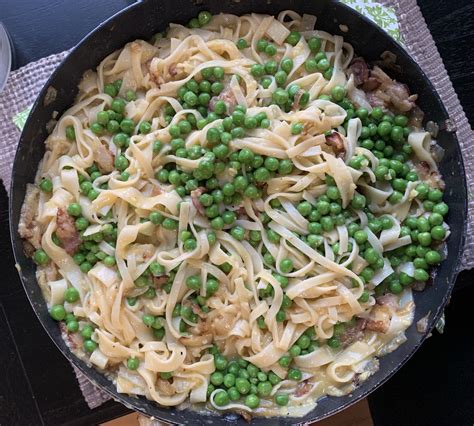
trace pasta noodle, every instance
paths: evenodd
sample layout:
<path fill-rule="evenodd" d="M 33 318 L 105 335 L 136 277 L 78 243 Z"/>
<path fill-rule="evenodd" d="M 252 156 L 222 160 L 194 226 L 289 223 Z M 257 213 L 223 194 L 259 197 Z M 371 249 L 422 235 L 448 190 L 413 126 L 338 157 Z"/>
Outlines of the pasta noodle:
<path fill-rule="evenodd" d="M 118 392 L 146 397 L 163 406 L 188 406 L 201 410 L 233 410 L 264 416 L 305 414 L 323 394 L 345 395 L 370 374 L 367 369 L 373 357 L 394 349 L 414 317 L 410 284 L 429 280 L 428 268 L 440 262 L 439 246 L 448 234 L 443 217 L 447 212 L 439 185 L 424 182 L 420 167 L 438 173 L 431 151 L 431 135 L 412 125 L 407 105 L 415 100 L 379 69 L 367 70 L 344 39 L 313 28 L 317 18 L 285 10 L 277 17 L 254 14 L 244 16 L 199 14 L 187 27 L 172 23 L 166 33 L 149 41 L 137 40 L 105 58 L 96 70 L 85 73 L 75 104 L 62 115 L 46 142 L 47 151 L 39 168 L 36 184 L 29 187 L 19 231 L 34 250 L 38 278 L 54 320 L 62 321 L 73 352 L 114 377 Z M 370 72 L 378 87 L 364 87 Z"/>

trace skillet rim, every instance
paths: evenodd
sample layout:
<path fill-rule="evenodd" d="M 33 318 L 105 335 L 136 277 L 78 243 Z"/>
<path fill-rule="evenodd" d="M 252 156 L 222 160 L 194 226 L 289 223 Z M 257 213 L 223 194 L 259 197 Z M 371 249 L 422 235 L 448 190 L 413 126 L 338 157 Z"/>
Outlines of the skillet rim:
<path fill-rule="evenodd" d="M 448 301 L 458 273 L 467 225 L 467 187 L 463 159 L 456 134 L 450 134 L 455 142 L 455 153 L 458 169 L 461 174 L 463 198 L 461 215 L 463 220 L 462 231 L 456 252 L 450 251 L 447 258 L 442 262 L 452 261 L 452 275 L 440 304 L 434 307 L 436 311 L 429 321 L 429 326 L 418 342 L 413 343 L 409 351 L 392 366 L 388 366 L 388 372 L 382 372 L 382 365 L 371 377 L 356 388 L 352 394 L 341 397 L 325 397 L 319 400 L 319 404 L 305 416 L 301 418 L 289 417 L 254 418 L 253 424 L 267 423 L 278 424 L 301 424 L 326 418 L 361 400 L 384 383 L 403 366 L 422 344 L 440 317 Z M 149 416 L 151 410 L 154 416 L 168 422 L 174 423 L 179 419 L 174 417 L 185 418 L 186 423 L 189 419 L 197 424 L 205 424 L 210 420 L 219 422 L 220 418 L 187 410 L 163 409 L 155 403 L 144 398 L 137 399 L 116 392 L 114 384 L 101 372 L 78 358 L 66 347 L 57 323 L 51 320 L 47 322 L 43 319 L 44 313 L 29 290 L 31 285 L 19 270 L 20 278 L 30 303 L 41 324 L 51 339 L 67 359 L 80 369 L 86 377 L 116 400 L 118 399 L 126 407 Z M 35 113 L 42 108 L 41 102 L 44 98 L 50 84 L 63 69 L 66 64 L 73 60 L 76 53 L 80 52 L 86 43 L 94 38 L 100 31 L 105 29 L 117 19 L 131 11 L 152 1 L 144 1 L 127 6 L 104 21 L 82 38 L 50 76 L 36 99 L 21 136 L 14 159 L 9 201 L 9 220 L 10 236 L 16 264 L 20 264 L 24 256 L 22 248 L 23 242 L 17 232 L 18 219 L 14 217 L 15 201 L 18 196 L 15 190 L 17 179 L 16 173 L 21 149 L 28 142 L 24 136 L 29 126 L 34 126 Z M 379 38 L 390 39 L 390 44 L 395 45 L 399 51 L 433 94 L 436 101 L 436 106 L 445 118 L 449 118 L 447 111 L 432 83 L 404 47 L 367 18 L 345 4 L 331 0 L 326 0 L 325 3 L 340 9 L 346 14 L 353 15 L 374 30 Z M 340 403 L 321 414 L 318 409 L 327 399 L 333 399 Z M 244 424 L 242 420 L 230 415 L 222 418 L 222 422 L 236 422 Z M 292 0 L 280 2 L 275 1 L 277 10 L 284 10 L 284 5 L 291 6 Z M 21 206 L 26 191 L 26 187 L 21 190 Z M 229 7 L 225 4 L 218 8 L 224 10 Z M 40 291 L 34 275 L 34 283 L 38 288 L 33 290 Z M 151 408 L 149 412 L 145 411 L 147 406 Z M 199 9 L 202 9 L 203 4 L 199 4 Z M 408 345 L 408 340 L 403 346 Z M 172 18 L 167 22 L 173 22 Z"/>

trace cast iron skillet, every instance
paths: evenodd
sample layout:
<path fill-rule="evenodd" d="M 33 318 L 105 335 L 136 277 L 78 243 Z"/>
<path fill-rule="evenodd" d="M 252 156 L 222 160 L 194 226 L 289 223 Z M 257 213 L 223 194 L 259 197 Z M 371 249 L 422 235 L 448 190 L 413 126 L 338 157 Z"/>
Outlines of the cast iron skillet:
<path fill-rule="evenodd" d="M 165 409 L 144 398 L 133 398 L 117 393 L 113 384 L 100 373 L 72 355 L 62 339 L 57 323 L 51 319 L 36 280 L 34 263 L 24 254 L 22 241 L 16 232 L 27 183 L 33 183 L 38 164 L 44 153 L 44 141 L 48 134 L 46 126 L 54 111 L 61 113 L 74 102 L 78 84 L 84 71 L 95 68 L 103 58 L 126 43 L 138 38 L 149 39 L 155 32 L 164 30 L 169 22 L 186 23 L 201 10 L 209 10 L 213 13 L 225 12 L 239 15 L 252 12 L 276 15 L 280 10 L 290 9 L 302 13 L 309 13 L 318 16 L 317 28 L 342 36 L 354 46 L 355 51 L 369 61 L 377 60 L 382 52 L 388 50 L 396 54 L 400 72 L 390 71 L 391 76 L 409 85 L 412 92 L 419 94 L 419 105 L 428 119 L 442 124 L 449 117 L 432 85 L 415 62 L 406 53 L 403 48 L 372 23 L 345 5 L 328 0 L 311 1 L 303 0 L 274 0 L 268 3 L 261 0 L 243 0 L 239 2 L 228 0 L 162 0 L 158 2 L 150 0 L 130 6 L 106 21 L 79 43 L 53 74 L 38 97 L 21 136 L 14 163 L 10 202 L 10 231 L 16 261 L 20 267 L 20 276 L 34 311 L 49 335 L 64 355 L 84 372 L 88 378 L 129 408 L 172 423 L 202 425 L 215 421 L 245 424 L 242 418 L 232 414 L 211 417 L 186 410 Z M 446 151 L 440 167 L 446 183 L 445 200 L 451 208 L 447 219 L 451 229 L 448 245 L 448 258 L 440 265 L 432 286 L 427 287 L 423 293 L 415 295 L 416 311 L 414 323 L 406 332 L 408 341 L 395 351 L 381 359 L 379 371 L 359 386 L 352 394 L 341 397 L 325 397 L 318 403 L 317 407 L 303 418 L 255 418 L 252 423 L 261 425 L 277 424 L 286 425 L 319 420 L 337 412 L 364 397 L 383 383 L 401 367 L 421 344 L 441 314 L 447 302 L 456 278 L 464 238 L 466 219 L 466 181 L 460 149 L 455 135 L 445 130 L 439 132 L 438 142 Z M 430 312 L 428 329 L 424 334 L 417 333 L 415 323 Z M 58 96 L 47 105 L 45 99 L 48 88 L 55 88 Z M 342 33 L 339 24 L 347 25 L 350 32 Z"/>

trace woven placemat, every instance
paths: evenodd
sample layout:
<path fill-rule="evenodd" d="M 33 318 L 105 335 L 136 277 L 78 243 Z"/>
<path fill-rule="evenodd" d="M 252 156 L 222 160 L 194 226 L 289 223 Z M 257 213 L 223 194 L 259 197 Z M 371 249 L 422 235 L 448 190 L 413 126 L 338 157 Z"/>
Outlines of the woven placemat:
<path fill-rule="evenodd" d="M 456 123 L 457 135 L 462 151 L 468 183 L 468 192 L 469 218 L 474 218 L 474 153 L 471 143 L 474 138 L 474 134 L 470 126 L 421 12 L 415 0 L 380 0 L 376 2 L 369 0 L 343 0 L 343 2 L 363 13 L 383 28 L 396 39 L 401 40 L 432 82 L 444 103 L 451 119 Z M 8 192 L 10 185 L 13 160 L 20 134 L 19 128 L 23 127 L 30 107 L 41 89 L 52 72 L 66 56 L 68 52 L 66 51 L 33 62 L 11 73 L 6 88 L 0 95 L 0 177 Z M 80 371 L 74 368 L 81 389 L 85 399 L 90 408 L 95 408 L 110 399 L 109 395 L 99 390 L 84 377 Z M 468 229 L 461 269 L 471 269 L 474 265 L 474 224 L 471 220 L 468 224 Z M 143 418 L 143 424 L 156 426 L 158 422 Z"/>

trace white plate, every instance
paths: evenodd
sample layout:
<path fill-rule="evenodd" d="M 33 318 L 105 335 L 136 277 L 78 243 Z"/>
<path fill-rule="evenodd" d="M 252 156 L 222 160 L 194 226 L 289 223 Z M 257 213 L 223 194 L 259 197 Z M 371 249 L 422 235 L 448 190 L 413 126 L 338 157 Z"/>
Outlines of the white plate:
<path fill-rule="evenodd" d="M 3 24 L 0 21 L 0 92 L 3 90 L 6 84 L 11 68 L 12 57 L 9 37 Z"/>

